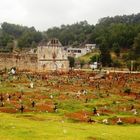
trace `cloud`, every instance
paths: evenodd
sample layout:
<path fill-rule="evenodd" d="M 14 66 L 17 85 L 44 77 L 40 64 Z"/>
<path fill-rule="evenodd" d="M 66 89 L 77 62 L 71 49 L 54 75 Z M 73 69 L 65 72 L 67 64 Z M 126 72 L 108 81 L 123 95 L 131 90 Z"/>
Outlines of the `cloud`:
<path fill-rule="evenodd" d="M 136 13 L 140 11 L 140 7 L 139 6 L 140 2 L 137 0 L 84 0 L 10 0 L 0 0 L 0 22 L 6 21 L 29 26 L 34 26 L 38 29 L 41 30 L 45 30 L 50 27 L 55 26 L 59 26 L 62 24 L 71 24 L 77 22 L 77 21 L 86 20 L 91 24 L 96 24 L 98 20 L 102 17 L 107 16 L 112 16 L 119 15 Z"/>
<path fill-rule="evenodd" d="M 13 22 L 20 22 L 20 21 L 22 22 L 24 18 L 25 18 L 27 13 L 26 14 L 26 9 L 21 5 L 20 4 L 18 0 L 14 0 L 12 1 L 6 0 L 2 1 L 0 0 L 0 22 L 8 21 Z"/>

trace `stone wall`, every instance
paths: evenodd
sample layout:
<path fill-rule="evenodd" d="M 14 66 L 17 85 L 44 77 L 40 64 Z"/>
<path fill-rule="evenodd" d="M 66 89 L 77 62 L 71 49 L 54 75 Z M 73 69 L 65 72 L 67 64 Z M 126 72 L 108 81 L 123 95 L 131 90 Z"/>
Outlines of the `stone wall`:
<path fill-rule="evenodd" d="M 20 54 L 4 53 L 0 53 L 0 70 L 7 68 L 5 69 L 11 69 L 12 67 L 16 67 L 17 70 L 27 71 L 42 72 L 54 70 L 63 71 L 67 71 L 69 67 L 69 64 L 67 60 L 65 59 L 61 60 L 63 59 L 58 60 L 58 58 L 55 62 L 51 59 L 43 60 L 45 59 L 38 59 L 37 54 Z"/>
<path fill-rule="evenodd" d="M 69 65 L 68 61 L 66 60 L 59 60 L 55 61 L 51 60 L 40 60 L 38 63 L 38 71 L 51 71 L 49 70 L 56 71 L 54 70 L 61 71 L 68 71 Z"/>
<path fill-rule="evenodd" d="M 38 66 L 37 63 L 37 55 L 35 54 L 21 54 L 5 53 L 0 53 L 0 69 L 4 69 L 5 68 L 9 69 L 13 67 L 15 67 L 19 70 L 23 70 L 36 71 Z"/>

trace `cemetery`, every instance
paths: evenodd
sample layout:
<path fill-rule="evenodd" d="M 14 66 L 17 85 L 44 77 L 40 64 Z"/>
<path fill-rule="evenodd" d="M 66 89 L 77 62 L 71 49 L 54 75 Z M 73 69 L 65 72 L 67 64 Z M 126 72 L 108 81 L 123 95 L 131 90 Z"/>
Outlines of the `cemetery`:
<path fill-rule="evenodd" d="M 106 139 L 120 137 L 119 139 L 133 139 L 137 140 L 140 139 L 139 133 L 140 125 L 140 73 L 117 73 L 109 72 L 111 73 L 76 70 L 78 71 L 59 72 L 55 71 L 53 72 L 41 73 L 17 71 L 12 72 L 2 71 L 1 70 L 0 77 L 0 138 L 5 139 L 21 140 L 30 138 L 35 139 L 79 139 L 77 140 L 86 139 L 99 139 L 104 140 Z M 133 133 L 128 134 L 129 131 Z M 5 128 L 7 131 L 3 131 Z M 39 133 L 35 132 L 39 131 Z"/>

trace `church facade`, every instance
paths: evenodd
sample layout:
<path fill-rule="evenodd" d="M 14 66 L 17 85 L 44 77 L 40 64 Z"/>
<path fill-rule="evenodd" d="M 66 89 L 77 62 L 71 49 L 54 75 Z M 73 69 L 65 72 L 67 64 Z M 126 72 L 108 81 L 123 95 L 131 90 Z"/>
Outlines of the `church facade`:
<path fill-rule="evenodd" d="M 39 71 L 42 70 L 40 71 L 44 70 L 42 71 L 51 70 L 68 70 L 69 66 L 69 62 L 67 57 L 67 53 L 62 46 L 62 45 L 58 39 L 54 39 L 50 40 L 47 44 L 42 44 L 38 46 L 37 51 L 38 65 L 38 69 Z"/>

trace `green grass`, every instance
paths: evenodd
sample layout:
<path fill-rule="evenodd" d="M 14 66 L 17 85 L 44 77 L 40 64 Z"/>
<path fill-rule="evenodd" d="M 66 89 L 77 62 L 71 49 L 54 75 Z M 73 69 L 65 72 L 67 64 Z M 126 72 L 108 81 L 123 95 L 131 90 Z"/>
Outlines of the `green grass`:
<path fill-rule="evenodd" d="M 137 111 L 139 112 L 139 103 L 137 99 L 136 101 L 131 97 L 123 97 L 118 94 L 114 92 L 116 88 L 115 86 L 109 90 L 110 95 L 107 97 L 104 89 L 99 90 L 94 88 L 89 87 L 88 83 L 86 86 L 84 79 L 81 83 L 83 86 L 80 87 L 82 89 L 87 89 L 89 93 L 88 93 L 87 97 L 92 95 L 93 93 L 97 96 L 95 98 L 91 98 L 86 104 L 85 102 L 85 98 L 81 98 L 77 99 L 72 93 L 77 93 L 79 89 L 80 83 L 79 85 L 76 84 L 79 79 L 73 78 L 69 79 L 70 83 L 69 87 L 67 85 L 65 89 L 61 90 L 61 91 L 53 86 L 48 85 L 45 81 L 37 80 L 33 89 L 29 88 L 30 81 L 23 77 L 20 81 L 16 80 L 11 81 L 3 81 L 0 85 L 0 93 L 7 93 L 11 94 L 16 93 L 21 91 L 25 92 L 24 100 L 22 101 L 25 106 L 32 110 L 30 105 L 31 103 L 30 99 L 35 99 L 36 103 L 42 103 L 46 104 L 50 102 L 58 103 L 58 113 L 27 113 L 19 114 L 21 113 L 12 114 L 0 113 L 0 140 L 95 140 L 93 139 L 100 140 L 140 140 L 139 130 L 140 132 L 140 125 L 133 124 L 133 125 L 128 124 L 118 125 L 109 125 L 101 124 L 102 120 L 105 119 L 115 117 L 135 117 L 129 109 L 127 112 L 117 109 L 120 107 L 125 108 L 130 108 L 132 104 L 137 107 Z M 98 122 L 93 124 L 80 122 L 73 118 L 66 117 L 67 114 L 72 113 L 79 111 L 87 111 L 92 112 L 93 107 L 100 109 L 104 108 L 105 106 L 111 111 L 115 113 L 105 114 L 98 117 L 96 116 L 89 116 L 94 120 Z M 63 77 L 54 77 L 49 80 L 49 85 L 51 81 L 57 85 L 56 81 L 62 80 Z M 8 103 L 10 102 L 5 101 L 5 107 L 10 108 L 15 108 L 13 104 Z M 63 95 L 67 97 L 66 99 L 61 99 L 59 95 Z M 72 85 L 75 89 L 77 86 L 77 91 L 71 91 Z M 53 99 L 47 98 L 51 95 L 53 95 Z M 46 96 L 46 98 L 42 98 L 39 96 Z M 19 104 L 18 99 L 17 100 L 16 104 Z M 129 84 L 131 84 L 131 80 L 130 78 Z M 71 93 L 68 96 L 67 93 Z M 136 117 L 140 117 L 138 114 Z M 33 109 L 36 110 L 36 107 Z"/>
<path fill-rule="evenodd" d="M 139 140 L 140 138 L 139 132 L 140 128 L 140 125 L 128 125 L 124 126 L 114 125 L 94 124 L 82 123 L 76 123 L 72 122 L 54 114 L 22 114 L 24 115 L 18 114 L 14 115 L 1 113 L 0 116 L 0 140 L 52 140 L 88 140 L 96 138 L 98 140 L 126 140 L 124 139 L 131 140 Z"/>
<path fill-rule="evenodd" d="M 90 52 L 92 53 L 87 53 L 87 54 L 78 58 L 78 60 L 84 60 L 87 64 L 89 62 L 91 57 L 97 54 L 99 54 L 99 52 Z"/>

